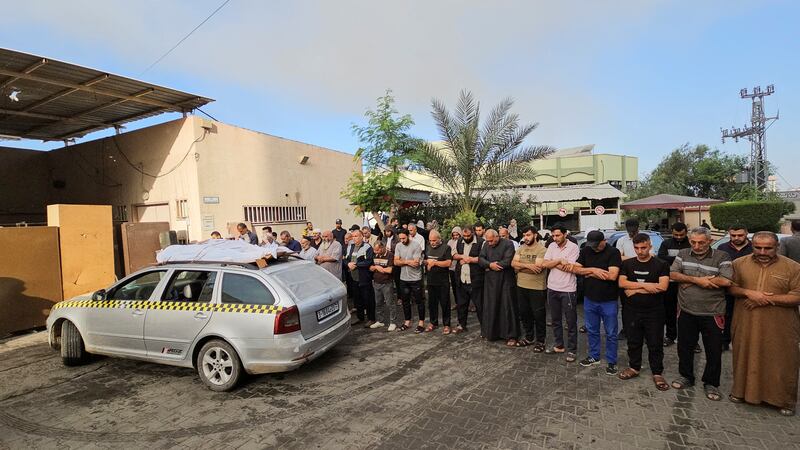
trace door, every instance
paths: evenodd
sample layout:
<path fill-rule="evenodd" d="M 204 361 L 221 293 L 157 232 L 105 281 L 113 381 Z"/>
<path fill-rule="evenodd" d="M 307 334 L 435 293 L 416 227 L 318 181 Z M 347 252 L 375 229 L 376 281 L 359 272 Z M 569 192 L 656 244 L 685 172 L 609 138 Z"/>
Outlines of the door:
<path fill-rule="evenodd" d="M 182 360 L 186 357 L 191 344 L 209 321 L 214 311 L 209 307 L 213 300 L 218 271 L 187 269 L 175 269 L 160 298 L 149 310 L 144 324 L 144 338 L 148 357 L 165 359 Z"/>
<path fill-rule="evenodd" d="M 124 280 L 119 284 L 108 290 L 105 296 L 106 300 L 96 302 L 96 306 L 87 309 L 87 345 L 106 352 L 142 356 L 146 353 L 143 337 L 144 326 L 146 311 L 141 302 L 148 301 L 154 296 L 167 273 L 166 269 L 143 272 L 129 279 Z"/>

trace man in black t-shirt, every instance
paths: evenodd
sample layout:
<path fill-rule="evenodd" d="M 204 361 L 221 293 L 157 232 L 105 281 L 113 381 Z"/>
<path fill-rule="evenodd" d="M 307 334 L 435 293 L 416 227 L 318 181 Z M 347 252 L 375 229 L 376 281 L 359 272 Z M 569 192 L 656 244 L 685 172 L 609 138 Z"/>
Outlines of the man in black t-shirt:
<path fill-rule="evenodd" d="M 624 289 L 627 300 L 627 314 L 624 318 L 627 332 L 629 367 L 619 374 L 620 379 L 627 380 L 638 376 L 641 369 L 643 340 L 647 343 L 650 368 L 656 388 L 662 391 L 670 389 L 663 376 L 663 349 L 664 317 L 663 294 L 668 289 L 670 269 L 666 262 L 652 256 L 650 239 L 647 234 L 639 233 L 633 237 L 633 244 L 636 257 L 623 261 L 619 276 L 619 287 Z"/>
<path fill-rule="evenodd" d="M 438 327 L 439 308 L 442 308 L 443 334 L 451 334 L 451 314 L 449 290 L 449 269 L 452 259 L 450 247 L 444 244 L 438 231 L 432 229 L 429 234 L 425 262 L 429 312 L 430 316 L 430 323 L 425 331 L 430 332 Z"/>
<path fill-rule="evenodd" d="M 675 222 L 671 227 L 672 237 L 664 240 L 658 251 L 658 258 L 665 261 L 670 267 L 680 250 L 690 247 L 687 235 L 688 232 L 686 224 L 679 222 Z M 679 283 L 671 281 L 667 291 L 664 296 L 666 335 L 664 341 L 664 346 L 667 347 L 673 345 L 677 338 L 677 302 Z"/>
<path fill-rule="evenodd" d="M 585 247 L 581 250 L 573 273 L 584 276 L 584 308 L 585 320 L 588 336 L 589 355 L 579 363 L 585 367 L 591 366 L 600 363 L 600 351 L 601 347 L 600 326 L 601 319 L 605 328 L 606 340 L 606 360 L 607 364 L 606 373 L 614 376 L 617 372 L 617 361 L 618 305 L 617 301 L 618 295 L 617 279 L 622 261 L 620 252 L 614 247 L 607 245 L 604 234 L 599 231 L 595 230 L 588 233 Z"/>

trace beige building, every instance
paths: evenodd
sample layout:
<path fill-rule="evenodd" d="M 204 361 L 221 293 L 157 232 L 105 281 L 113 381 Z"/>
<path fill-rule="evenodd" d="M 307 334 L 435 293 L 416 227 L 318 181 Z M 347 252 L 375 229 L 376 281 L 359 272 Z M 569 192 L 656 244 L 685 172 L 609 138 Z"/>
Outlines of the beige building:
<path fill-rule="evenodd" d="M 360 170 L 361 162 L 349 154 L 261 133 L 189 115 L 184 118 L 126 133 L 45 152 L 0 148 L 0 224 L 12 224 L 23 221 L 44 222 L 46 205 L 59 203 L 112 204 L 115 223 L 165 221 L 185 239 L 191 241 L 207 239 L 212 231 L 217 230 L 225 235 L 230 222 L 249 221 L 257 228 L 269 224 L 276 231 L 287 229 L 297 236 L 308 220 L 321 228 L 333 226 L 335 219 L 342 218 L 345 225 L 362 222 L 340 195 L 353 171 Z"/>

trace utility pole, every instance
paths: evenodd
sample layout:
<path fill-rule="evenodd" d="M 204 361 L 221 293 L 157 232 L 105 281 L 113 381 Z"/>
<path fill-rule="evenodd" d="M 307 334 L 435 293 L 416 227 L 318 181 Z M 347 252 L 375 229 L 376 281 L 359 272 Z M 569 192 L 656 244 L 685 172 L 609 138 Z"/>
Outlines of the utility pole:
<path fill-rule="evenodd" d="M 750 94 L 746 88 L 740 90 L 741 99 L 752 99 L 751 125 L 740 128 L 721 129 L 722 135 L 722 142 L 725 143 L 725 139 L 734 139 L 735 143 L 741 138 L 747 138 L 751 145 L 750 166 L 748 172 L 748 180 L 757 190 L 766 191 L 769 171 L 766 149 L 766 131 L 769 123 L 779 118 L 779 114 L 773 117 L 766 117 L 764 111 L 764 97 L 774 93 L 774 85 L 769 84 L 763 92 L 760 86 L 755 86 Z"/>

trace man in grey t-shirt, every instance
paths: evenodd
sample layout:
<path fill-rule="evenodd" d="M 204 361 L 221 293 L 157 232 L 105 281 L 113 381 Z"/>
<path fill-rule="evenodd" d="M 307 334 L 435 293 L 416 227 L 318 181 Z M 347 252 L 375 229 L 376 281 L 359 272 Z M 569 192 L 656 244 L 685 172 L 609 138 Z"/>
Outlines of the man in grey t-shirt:
<path fill-rule="evenodd" d="M 680 389 L 694 385 L 695 380 L 694 373 L 694 350 L 697 344 L 698 334 L 702 336 L 706 357 L 706 366 L 702 376 L 706 397 L 711 400 L 717 401 L 721 399 L 719 389 L 721 370 L 722 341 L 725 318 L 725 288 L 730 287 L 733 276 L 732 263 L 728 254 L 720 250 L 710 249 L 711 239 L 709 229 L 698 227 L 691 230 L 688 235 L 690 248 L 680 250 L 670 269 L 670 279 L 680 284 L 678 298 L 680 312 L 677 325 L 678 331 L 679 378 L 672 382 L 673 388 Z"/>
<path fill-rule="evenodd" d="M 417 305 L 419 322 L 414 332 L 419 333 L 424 332 L 425 307 L 423 294 L 422 271 L 422 256 L 423 250 L 417 242 L 410 239 L 408 231 L 401 229 L 398 233 L 399 242 L 395 248 L 394 265 L 400 268 L 400 295 L 402 302 L 405 322 L 397 331 L 405 331 L 411 327 L 411 302 L 412 298 Z"/>

